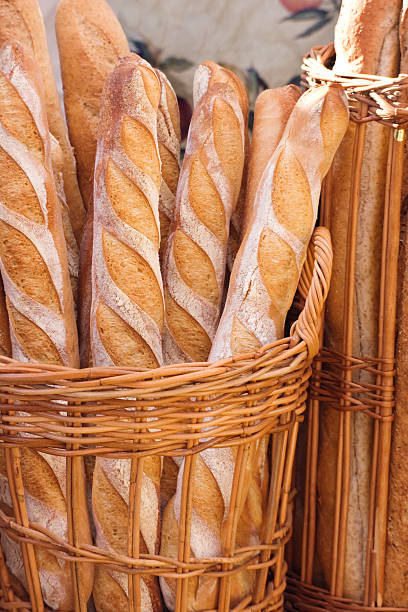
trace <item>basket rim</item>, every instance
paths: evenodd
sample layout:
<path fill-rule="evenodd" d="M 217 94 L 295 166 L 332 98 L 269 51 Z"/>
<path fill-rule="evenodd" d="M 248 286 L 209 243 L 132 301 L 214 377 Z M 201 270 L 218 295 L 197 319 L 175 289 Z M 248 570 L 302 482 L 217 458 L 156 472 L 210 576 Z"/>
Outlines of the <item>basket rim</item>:
<path fill-rule="evenodd" d="M 303 57 L 302 70 L 302 76 L 306 87 L 313 87 L 317 85 L 340 85 L 345 91 L 350 102 L 359 103 L 358 108 L 350 107 L 350 119 L 358 123 L 373 121 L 379 122 L 390 127 L 403 129 L 408 126 L 408 74 L 402 73 L 395 77 L 391 77 L 361 73 L 337 71 L 330 67 L 335 56 L 334 42 L 324 45 L 315 46 Z M 361 104 L 367 105 L 367 115 L 362 116 L 359 108 Z"/>
<path fill-rule="evenodd" d="M 98 389 L 112 387 L 130 388 L 135 389 L 135 383 L 139 391 L 146 387 L 165 387 L 171 380 L 171 386 L 204 382 L 212 377 L 221 381 L 225 377 L 230 377 L 232 371 L 237 378 L 241 373 L 250 370 L 257 371 L 266 366 L 274 366 L 274 360 L 280 362 L 292 359 L 295 365 L 299 358 L 303 360 L 312 359 L 320 349 L 319 336 L 320 318 L 329 289 L 332 265 L 332 251 L 330 233 L 327 228 L 320 226 L 315 229 L 309 247 L 308 256 L 304 266 L 299 284 L 299 290 L 305 301 L 304 308 L 291 328 L 289 336 L 264 346 L 257 350 L 239 354 L 214 362 L 195 362 L 167 365 L 152 369 L 114 366 L 78 368 L 32 362 L 22 362 L 0 355 L 0 391 L 10 385 L 16 386 L 13 391 L 10 387 L 8 391 L 12 396 L 19 385 L 30 386 L 40 385 L 44 389 L 44 385 L 62 385 L 67 393 L 69 387 L 74 392 L 84 389 Z M 271 370 L 271 376 L 286 374 L 287 367 L 277 370 Z"/>

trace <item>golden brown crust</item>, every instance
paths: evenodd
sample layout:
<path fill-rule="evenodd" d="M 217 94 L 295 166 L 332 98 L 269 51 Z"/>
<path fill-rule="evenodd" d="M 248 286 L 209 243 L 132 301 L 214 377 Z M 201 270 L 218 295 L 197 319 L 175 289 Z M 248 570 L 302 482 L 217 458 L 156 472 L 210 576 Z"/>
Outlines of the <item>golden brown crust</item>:
<path fill-rule="evenodd" d="M 62 169 L 64 189 L 72 227 L 77 240 L 79 241 L 85 217 L 85 211 L 77 181 L 75 159 L 69 142 L 68 135 L 55 83 L 48 51 L 44 24 L 37 0 L 0 0 L 0 47 L 5 41 L 14 40 L 19 42 L 31 50 L 34 55 L 42 76 L 49 129 L 60 145 L 63 155 L 63 165 Z"/>
<path fill-rule="evenodd" d="M 254 112 L 254 120 L 250 150 L 247 187 L 244 215 L 243 236 L 248 227 L 255 202 L 255 195 L 264 170 L 280 140 L 294 106 L 301 94 L 299 88 L 294 85 L 290 85 L 280 88 L 263 91 L 256 100 Z"/>
<path fill-rule="evenodd" d="M 93 365 L 110 365 L 154 368 L 162 363 L 161 339 L 164 315 L 164 303 L 159 261 L 159 195 L 161 180 L 157 135 L 157 118 L 160 94 L 160 84 L 155 72 L 147 62 L 133 54 L 120 60 L 107 80 L 103 91 L 98 136 L 93 204 L 93 234 L 83 246 L 84 255 L 89 262 L 89 249 L 92 242 L 92 302 L 90 316 L 90 331 Z M 130 483 L 131 460 L 96 458 L 92 490 L 92 499 L 97 544 L 104 548 L 109 547 L 122 554 L 128 554 L 129 514 L 128 510 Z M 161 461 L 158 456 L 144 457 L 140 525 L 140 553 L 158 554 L 160 504 L 159 493 Z M 115 612 L 128 609 L 128 580 L 126 574 L 103 569 L 97 570 L 94 595 L 97 612 Z M 161 611 L 159 584 L 155 577 L 143 575 L 141 579 L 141 610 Z"/>
<path fill-rule="evenodd" d="M 92 292 L 91 288 L 92 280 L 92 265 L 93 233 L 93 198 L 91 197 L 88 207 L 86 220 L 81 241 L 79 256 L 78 302 L 78 322 L 79 344 L 80 364 L 81 368 L 92 367 L 92 354 L 90 342 L 90 317 L 92 297 Z"/>
<path fill-rule="evenodd" d="M 58 6 L 55 23 L 60 57 L 64 94 L 65 109 L 71 142 L 75 152 L 79 184 L 85 206 L 88 207 L 91 195 L 97 136 L 98 117 L 102 90 L 106 79 L 120 57 L 129 54 L 129 48 L 126 37 L 116 17 L 105 0 L 61 0 Z"/>
<path fill-rule="evenodd" d="M 78 348 L 72 291 L 70 284 L 66 250 L 60 208 L 53 173 L 50 141 L 40 83 L 40 76 L 29 52 L 16 43 L 4 45 L 0 53 L 0 72 L 12 86 L 12 93 L 9 87 L 0 89 L 0 96 L 6 95 L 11 111 L 6 125 L 13 123 L 12 109 L 15 109 L 14 138 L 3 128 L 0 137 L 0 153 L 12 161 L 20 172 L 9 175 L 5 166 L 0 167 L 6 174 L 9 190 L 3 194 L 1 206 L 1 235 L 0 248 L 4 286 L 9 303 L 21 314 L 32 328 L 41 328 L 55 346 L 62 363 L 69 366 L 78 366 Z M 12 330 L 13 356 L 24 359 L 24 352 L 30 350 L 30 335 L 22 332 L 16 320 L 9 313 Z M 33 142 L 33 125 L 42 140 L 41 151 Z M 17 103 L 19 97 L 24 101 L 24 115 Z M 27 186 L 31 188 L 29 196 L 25 198 Z M 34 173 L 39 173 L 39 180 Z"/>
<path fill-rule="evenodd" d="M 320 183 L 327 170 L 344 132 L 348 117 L 344 99 L 336 86 L 308 91 L 296 104 L 278 146 L 269 159 L 256 192 L 254 211 L 233 268 L 227 300 L 210 355 L 211 360 L 222 359 L 232 354 L 232 329 L 238 320 L 257 340 L 261 346 L 283 337 L 283 325 L 297 287 L 300 272 L 317 215 L 316 193 L 320 193 Z M 313 158 L 306 153 L 311 142 L 315 147 Z M 315 135 L 320 134 L 319 147 Z"/>
<path fill-rule="evenodd" d="M 197 105 L 200 99 L 210 88 L 216 84 L 227 84 L 233 87 L 240 100 L 244 119 L 245 131 L 244 163 L 239 193 L 236 204 L 231 216 L 227 248 L 227 264 L 230 272 L 232 269 L 233 263 L 241 241 L 242 235 L 242 227 L 244 214 L 249 158 L 248 111 L 249 113 L 248 102 L 246 92 L 244 87 L 237 75 L 212 61 L 205 61 L 199 67 L 198 74 L 195 79 L 194 88 L 194 105 Z"/>
<path fill-rule="evenodd" d="M 161 86 L 150 66 L 135 54 L 121 59 L 107 81 L 103 94 L 95 173 L 93 234 L 91 340 L 94 363 L 100 365 L 130 365 L 124 357 L 133 353 L 141 356 L 140 367 L 146 367 L 146 343 L 152 351 L 156 366 L 162 362 L 161 341 L 164 313 L 162 285 L 158 259 L 159 241 L 158 202 L 161 179 L 157 139 L 157 112 Z M 106 305 L 112 313 L 109 318 L 115 318 L 115 314 L 123 320 L 123 339 L 115 337 L 110 325 L 102 324 L 102 317 L 108 317 L 107 310 L 98 308 L 100 304 Z M 110 349 L 115 344 L 119 351 L 114 360 Z M 119 332 L 119 321 L 115 328 Z M 124 355 L 120 359 L 120 349 Z"/>
<path fill-rule="evenodd" d="M 230 218 L 236 204 L 241 184 L 244 156 L 247 104 L 245 90 L 235 75 L 211 62 L 206 62 L 196 70 L 194 92 L 196 104 L 191 125 L 176 198 L 175 217 L 171 227 L 163 270 L 169 308 L 163 341 L 164 361 L 171 363 L 207 358 L 210 344 L 219 318 L 225 269 Z"/>
<path fill-rule="evenodd" d="M 355 279 L 355 303 L 353 341 L 353 353 L 357 356 L 377 356 L 378 308 L 383 207 L 388 144 L 388 130 L 382 126 L 373 124 L 367 126 L 360 192 Z M 398 72 L 398 24 L 401 1 L 395 0 L 385 3 L 381 0 L 350 0 L 344 2 L 335 35 L 336 59 L 335 69 L 339 72 L 359 72 L 395 76 Z M 346 544 L 344 583 L 344 595 L 360 601 L 363 597 L 368 520 L 372 438 L 372 420 L 364 414 L 357 413 L 351 417 L 351 473 Z M 355 124 L 350 125 L 333 163 L 333 195 L 331 207 L 331 229 L 334 257 L 332 283 L 326 307 L 326 343 L 333 349 L 342 351 L 346 251 L 350 190 L 353 167 L 352 161 Z M 331 408 L 320 412 L 320 441 L 318 475 L 318 489 L 319 493 L 317 551 L 327 585 L 331 576 L 334 510 L 340 414 Z M 370 374 L 362 373 L 355 381 L 375 382 Z"/>
<path fill-rule="evenodd" d="M 21 171 L 10 175 L 7 166 L 0 165 L 0 183 L 4 184 L 6 176 L 10 187 L 9 192 L 2 194 L 0 209 L 0 265 L 5 284 L 6 299 L 11 328 L 13 357 L 20 360 L 33 360 L 75 367 L 79 366 L 77 335 L 60 206 L 52 166 L 50 135 L 47 124 L 45 106 L 41 91 L 41 78 L 37 70 L 34 58 L 28 50 L 17 43 L 8 43 L 0 49 L 0 75 L 8 80 L 8 86 L 0 79 L 0 108 L 4 109 L 4 95 L 10 104 L 6 118 L 3 112 L 0 124 L 0 151 L 5 153 Z M 58 537 L 68 539 L 66 496 L 66 463 L 64 458 L 54 457 L 27 450 L 21 453 L 21 469 L 25 489 L 28 494 L 26 501 L 29 519 L 55 532 Z M 36 551 L 44 600 L 51 608 L 69 612 L 74 606 L 71 577 L 68 562 L 62 562 L 45 549 L 38 547 Z M 85 606 L 92 589 L 93 571 L 91 567 L 78 568 L 81 605 Z M 84 496 L 84 476 L 81 458 L 75 458 L 73 492 L 81 506 Z M 80 511 L 78 518 L 80 523 L 75 530 L 77 542 L 89 544 L 91 540 L 88 515 Z M 19 550 L 14 547 L 6 557 L 12 572 L 20 571 Z M 2 503 L 10 504 L 5 469 L 0 471 L 4 482 L 1 487 Z"/>
<path fill-rule="evenodd" d="M 335 39 L 336 61 L 334 69 L 337 73 L 350 72 L 389 76 L 394 76 L 398 71 L 399 48 L 398 43 L 398 27 L 402 0 L 344 0 L 342 4 L 335 31 Z"/>

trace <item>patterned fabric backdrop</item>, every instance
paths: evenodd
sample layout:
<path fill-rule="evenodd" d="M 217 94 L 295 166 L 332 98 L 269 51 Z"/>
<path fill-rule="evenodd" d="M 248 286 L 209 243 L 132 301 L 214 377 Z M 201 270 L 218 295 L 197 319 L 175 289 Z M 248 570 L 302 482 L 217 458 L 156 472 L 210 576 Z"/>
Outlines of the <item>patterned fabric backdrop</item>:
<path fill-rule="evenodd" d="M 160 68 L 168 75 L 179 97 L 183 129 L 186 133 L 191 112 L 192 80 L 195 66 L 208 58 L 232 68 L 242 79 L 246 85 L 252 109 L 257 95 L 263 88 L 280 86 L 290 82 L 297 82 L 302 55 L 312 46 L 329 42 L 333 39 L 333 31 L 341 0 L 202 0 L 196 3 L 189 0 L 108 0 L 117 14 L 130 40 L 132 49 Z M 57 0 L 40 0 L 47 26 L 50 47 L 55 69 L 58 65 L 56 42 L 53 33 L 53 21 Z"/>

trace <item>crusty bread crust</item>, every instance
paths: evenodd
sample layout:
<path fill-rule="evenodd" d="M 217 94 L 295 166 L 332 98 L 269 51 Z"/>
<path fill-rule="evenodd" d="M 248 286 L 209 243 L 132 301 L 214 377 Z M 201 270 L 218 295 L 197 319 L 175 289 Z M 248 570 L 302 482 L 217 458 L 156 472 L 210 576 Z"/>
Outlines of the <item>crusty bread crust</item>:
<path fill-rule="evenodd" d="M 75 153 L 79 185 L 85 207 L 88 207 L 91 196 L 97 137 L 99 108 L 102 91 L 105 81 L 119 58 L 129 53 L 129 46 L 125 35 L 115 15 L 105 0 L 61 0 L 58 5 L 55 22 L 60 58 L 64 95 L 64 103 L 70 138 Z"/>
<path fill-rule="evenodd" d="M 249 110 L 247 96 L 244 87 L 237 75 L 212 61 L 205 61 L 198 68 L 194 81 L 194 89 L 193 93 L 194 105 L 195 107 L 199 100 L 209 88 L 218 83 L 228 84 L 233 87 L 240 99 L 244 119 L 245 129 L 244 127 L 245 137 L 244 162 L 240 192 L 234 209 L 231 214 L 227 250 L 227 263 L 229 271 L 231 271 L 235 257 L 240 245 L 242 236 L 242 229 L 246 196 L 246 190 L 248 173 L 249 155 L 248 114 Z"/>
<path fill-rule="evenodd" d="M 11 325 L 12 354 L 14 358 L 24 361 L 31 360 L 76 367 L 79 363 L 77 334 L 60 203 L 55 183 L 50 140 L 40 77 L 34 57 L 28 49 L 16 43 L 8 43 L 0 49 L 0 266 L 4 283 L 8 313 Z M 68 540 L 68 525 L 66 501 L 66 459 L 24 449 L 20 453 L 21 471 L 29 520 L 51 530 L 59 537 Z M 59 559 L 42 547 L 36 547 L 35 551 L 44 601 L 52 608 L 69 612 L 75 607 L 70 564 Z M 11 572 L 24 582 L 24 571 L 19 546 L 3 539 L 5 556 Z M 77 457 L 73 464 L 74 481 L 73 490 L 79 507 L 85 507 L 85 482 L 82 459 Z M 77 571 L 81 604 L 85 606 L 92 589 L 93 567 L 81 566 Z M 76 538 L 79 543 L 90 544 L 91 540 L 88 515 L 80 510 L 74 517 Z M 12 507 L 3 452 L 0 458 L 0 502 L 8 508 Z"/>
<path fill-rule="evenodd" d="M 223 79 L 210 84 L 212 71 L 202 64 L 196 71 L 194 88 L 196 104 L 191 124 L 176 197 L 175 217 L 171 226 L 167 250 L 163 267 L 166 305 L 166 323 L 163 339 L 164 362 L 204 361 L 208 356 L 219 319 L 225 271 L 230 218 L 236 204 L 241 186 L 244 157 L 245 132 L 246 126 L 243 86 L 223 69 Z"/>
<path fill-rule="evenodd" d="M 11 334 L 14 357 L 23 360 L 35 359 L 76 367 L 78 363 L 78 342 L 74 312 L 74 307 L 60 207 L 53 174 L 50 139 L 38 71 L 29 52 L 15 42 L 3 46 L 0 51 L 1 109 L 0 126 L 1 184 L 5 186 L 1 191 L 0 216 L 0 262 L 11 328 Z"/>
<path fill-rule="evenodd" d="M 159 197 L 161 178 L 157 131 L 157 117 L 161 90 L 158 76 L 147 62 L 134 54 L 120 59 L 103 89 L 95 169 L 93 208 L 92 300 L 90 322 L 90 331 L 93 365 L 108 365 L 155 368 L 163 363 L 161 342 L 164 314 L 164 303 L 159 261 L 160 232 L 159 215 Z M 132 460 L 97 458 L 93 477 L 92 502 L 97 544 L 128 555 L 128 509 Z M 157 554 L 159 534 L 159 492 L 161 461 L 157 455 L 144 458 L 140 524 L 140 553 Z M 98 612 L 116 612 L 128 607 L 128 579 L 126 574 L 96 568 L 94 599 Z M 155 612 L 161 609 L 159 585 L 155 577 L 142 575 L 141 580 L 141 609 Z"/>
<path fill-rule="evenodd" d="M 63 159 L 62 166 L 63 184 L 72 227 L 78 243 L 85 218 L 85 211 L 77 180 L 75 159 L 71 147 L 55 83 L 47 45 L 46 34 L 41 11 L 37 0 L 0 0 L 0 46 L 7 41 L 15 40 L 30 49 L 33 53 L 40 71 L 44 88 L 46 109 L 49 128 L 61 147 Z"/>
<path fill-rule="evenodd" d="M 214 361 L 245 350 L 257 348 L 283 337 L 285 318 L 293 299 L 309 241 L 316 220 L 321 180 L 327 171 L 344 131 L 348 115 L 344 98 L 337 87 L 314 89 L 303 95 L 293 110 L 280 143 L 266 166 L 256 193 L 254 214 L 237 256 L 231 277 L 227 300 L 209 358 Z M 316 150 L 313 156 L 306 154 L 312 142 Z"/>
<path fill-rule="evenodd" d="M 287 122 L 295 104 L 301 95 L 299 88 L 294 85 L 289 85 L 281 88 L 264 90 L 257 98 L 254 110 L 254 120 L 248 169 L 248 177 L 245 202 L 242 237 L 250 223 L 252 212 L 254 208 L 256 193 L 264 170 L 280 141 Z"/>

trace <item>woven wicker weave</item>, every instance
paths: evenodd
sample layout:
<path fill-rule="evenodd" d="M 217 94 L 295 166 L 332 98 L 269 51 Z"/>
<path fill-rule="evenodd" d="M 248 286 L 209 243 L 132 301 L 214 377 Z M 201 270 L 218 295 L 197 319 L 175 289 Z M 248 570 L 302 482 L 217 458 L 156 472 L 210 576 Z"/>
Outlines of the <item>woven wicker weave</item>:
<path fill-rule="evenodd" d="M 177 612 L 187 610 L 182 582 L 204 573 L 220 578 L 218 611 L 230 610 L 228 585 L 231 575 L 244 567 L 256 573 L 255 595 L 240 603 L 234 610 L 282 610 L 285 584 L 284 546 L 291 533 L 290 503 L 292 470 L 299 420 L 304 412 L 312 359 L 318 351 L 320 318 L 330 279 L 332 258 L 330 236 L 326 228 L 318 228 L 315 232 L 299 286 L 299 293 L 305 300 L 303 310 L 291 329 L 290 336 L 252 354 L 244 354 L 215 363 L 193 363 L 170 366 L 148 371 L 120 368 L 95 368 L 80 370 L 14 361 L 0 357 L 0 393 L 1 409 L 0 442 L 4 444 L 15 517 L 10 517 L 0 510 L 0 528 L 20 542 L 24 555 L 30 603 L 19 600 L 11 587 L 4 559 L 0 556 L 1 607 L 8 610 L 29 609 L 39 611 L 44 610 L 34 552 L 36 546 L 48 547 L 55 554 L 71 562 L 74 586 L 77 590 L 75 567 L 77 563 L 92 562 L 127 573 L 129 582 L 129 610 L 137 610 L 137 578 L 142 573 L 177 578 Z M 280 466 L 274 465 L 262 542 L 259 546 L 236 550 L 232 536 L 230 548 L 222 558 L 192 559 L 182 555 L 178 560 L 132 552 L 133 556 L 125 557 L 93 547 L 75 547 L 75 526 L 69 521 L 69 542 L 62 541 L 46 530 L 24 519 L 27 515 L 19 466 L 19 452 L 22 447 L 34 448 L 43 452 L 67 457 L 67 507 L 72 516 L 75 484 L 74 457 L 82 455 L 139 458 L 149 454 L 191 457 L 206 447 L 238 447 L 234 483 L 235 513 L 243 505 L 238 492 L 245 472 L 242 466 L 250 444 L 264 435 L 270 435 L 274 457 L 278 456 Z M 186 517 L 180 528 L 180 538 L 186 538 L 185 550 L 189 550 L 189 512 L 191 508 L 191 489 L 185 469 L 182 502 Z M 139 529 L 139 507 L 132 503 L 128 524 L 134 531 Z M 129 407 L 135 411 L 134 422 L 129 421 Z"/>
<path fill-rule="evenodd" d="M 303 537 L 300 563 L 301 575 L 291 577 L 288 592 L 288 609 L 306 612 L 324 610 L 330 611 L 379 609 L 385 612 L 408 609 L 380 607 L 383 600 L 387 529 L 387 506 L 394 397 L 395 347 L 398 253 L 399 249 L 402 167 L 405 132 L 408 119 L 407 93 L 408 75 L 400 75 L 396 78 L 357 74 L 336 74 L 330 69 L 334 64 L 334 45 L 315 47 L 304 60 L 304 82 L 311 87 L 324 83 L 339 83 L 344 87 L 349 100 L 351 120 L 357 124 L 354 143 L 348 230 L 344 309 L 343 345 L 341 354 L 324 348 L 314 370 L 309 416 L 307 459 L 304 499 Z M 359 198 L 359 189 L 364 152 L 366 123 L 374 120 L 389 128 L 389 147 L 384 206 L 380 291 L 378 297 L 379 326 L 378 331 L 378 354 L 369 356 L 353 355 L 353 303 L 355 292 L 355 269 Z M 343 600 L 343 583 L 350 483 L 351 440 L 350 421 L 353 411 L 361 411 L 373 418 L 370 507 L 361 510 L 369 516 L 369 531 L 365 549 L 366 567 L 364 589 L 364 601 Z M 319 430 L 319 407 L 322 402 L 327 410 L 339 410 L 339 439 L 336 481 L 335 518 L 333 522 L 333 552 L 330 584 L 328 590 L 313 586 L 315 563 L 317 500 L 317 477 Z M 330 228 L 330 205 L 332 197 L 332 179 L 330 171 L 323 187 L 322 210 L 322 222 Z M 357 370 L 365 370 L 375 376 L 375 384 L 356 383 L 352 374 Z"/>

